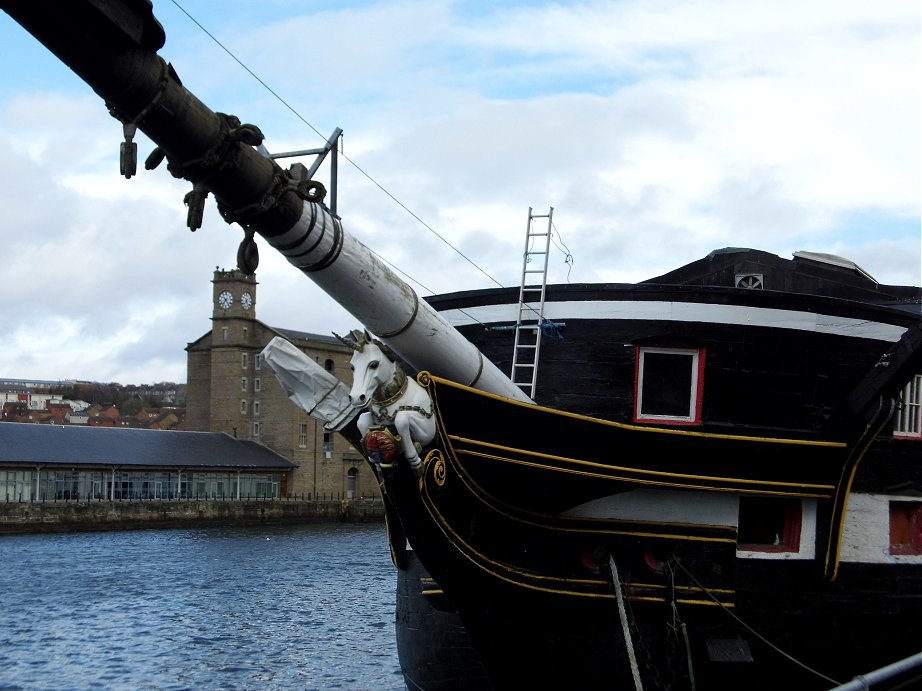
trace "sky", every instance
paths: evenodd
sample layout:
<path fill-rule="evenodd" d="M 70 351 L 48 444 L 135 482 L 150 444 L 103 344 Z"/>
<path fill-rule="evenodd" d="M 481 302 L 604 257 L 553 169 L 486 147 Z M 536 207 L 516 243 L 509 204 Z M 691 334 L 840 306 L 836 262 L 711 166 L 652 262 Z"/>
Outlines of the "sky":
<path fill-rule="evenodd" d="M 273 153 L 317 148 L 339 126 L 343 131 L 338 207 L 345 228 L 400 271 L 420 295 L 520 284 L 528 214 L 553 214 L 554 246 L 548 268 L 548 283 L 635 282 L 661 275 L 724 247 L 751 247 L 789 258 L 796 251 L 828 252 L 853 260 L 882 284 L 922 285 L 920 98 L 922 11 L 917 0 L 746 0 L 617 0 L 606 2 L 542 2 L 234 0 L 154 0 L 154 12 L 167 33 L 161 53 L 191 91 L 211 108 L 260 126 Z M 0 12 L 0 205 L 5 217 L 0 378 L 70 379 L 137 384 L 186 380 L 186 345 L 210 331 L 213 270 L 234 268 L 242 229 L 223 222 L 210 198 L 203 227 L 193 234 L 185 227 L 187 183 L 142 165 L 153 145 L 139 133 L 139 174 L 128 181 L 119 175 L 121 128 L 91 90 L 5 14 Z M 328 335 L 361 325 L 261 241 L 256 316 L 269 326 Z"/>

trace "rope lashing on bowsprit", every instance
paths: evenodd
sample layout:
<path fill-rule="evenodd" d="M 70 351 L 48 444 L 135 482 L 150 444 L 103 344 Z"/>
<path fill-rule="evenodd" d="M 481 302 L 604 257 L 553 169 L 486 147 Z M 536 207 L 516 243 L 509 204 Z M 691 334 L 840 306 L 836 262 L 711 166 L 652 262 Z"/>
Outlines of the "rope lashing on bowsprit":
<path fill-rule="evenodd" d="M 690 573 L 677 557 L 673 556 L 669 563 L 677 567 L 689 578 L 691 582 L 738 624 L 764 644 L 782 656 L 806 671 L 834 685 L 839 685 L 839 682 L 810 667 L 779 648 L 768 640 L 740 618 L 728 608 Z"/>
<path fill-rule="evenodd" d="M 610 578 L 612 587 L 615 591 L 621 625 L 635 689 L 635 691 L 642 691 L 643 687 L 629 626 L 621 583 L 616 563 L 613 556 L 609 555 Z"/>

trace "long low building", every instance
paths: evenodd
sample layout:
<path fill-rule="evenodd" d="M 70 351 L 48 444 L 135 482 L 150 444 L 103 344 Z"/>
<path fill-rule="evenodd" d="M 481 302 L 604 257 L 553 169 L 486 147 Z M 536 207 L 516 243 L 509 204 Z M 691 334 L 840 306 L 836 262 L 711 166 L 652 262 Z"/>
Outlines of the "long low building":
<path fill-rule="evenodd" d="M 213 499 L 275 498 L 287 496 L 291 474 L 296 464 L 278 453 L 254 441 L 235 438 L 229 434 L 213 432 L 190 432 L 13 423 L 2 423 L 0 427 L 0 501 L 167 499 Z"/>

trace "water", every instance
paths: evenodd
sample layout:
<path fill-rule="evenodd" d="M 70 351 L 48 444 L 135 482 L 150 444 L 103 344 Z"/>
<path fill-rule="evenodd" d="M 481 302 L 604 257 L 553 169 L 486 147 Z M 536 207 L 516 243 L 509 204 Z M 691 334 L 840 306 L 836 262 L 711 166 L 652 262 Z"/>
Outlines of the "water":
<path fill-rule="evenodd" d="M 382 691 L 405 689 L 397 660 L 394 626 L 395 577 L 383 525 L 328 525 L 170 530 L 0 537 L 0 689 L 149 689 L 153 690 L 212 689 L 364 689 Z"/>

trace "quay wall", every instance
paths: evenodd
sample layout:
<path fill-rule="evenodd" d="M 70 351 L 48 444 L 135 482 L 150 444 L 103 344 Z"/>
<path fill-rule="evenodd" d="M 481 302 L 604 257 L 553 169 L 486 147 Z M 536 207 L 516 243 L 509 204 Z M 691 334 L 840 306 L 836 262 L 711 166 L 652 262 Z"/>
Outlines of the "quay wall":
<path fill-rule="evenodd" d="M 371 499 L 335 500 L 272 499 L 267 500 L 175 500 L 101 501 L 48 501 L 0 503 L 0 535 L 33 533 L 202 527 L 213 525 L 237 525 L 286 524 L 330 522 L 384 522 L 384 505 L 380 498 Z"/>

